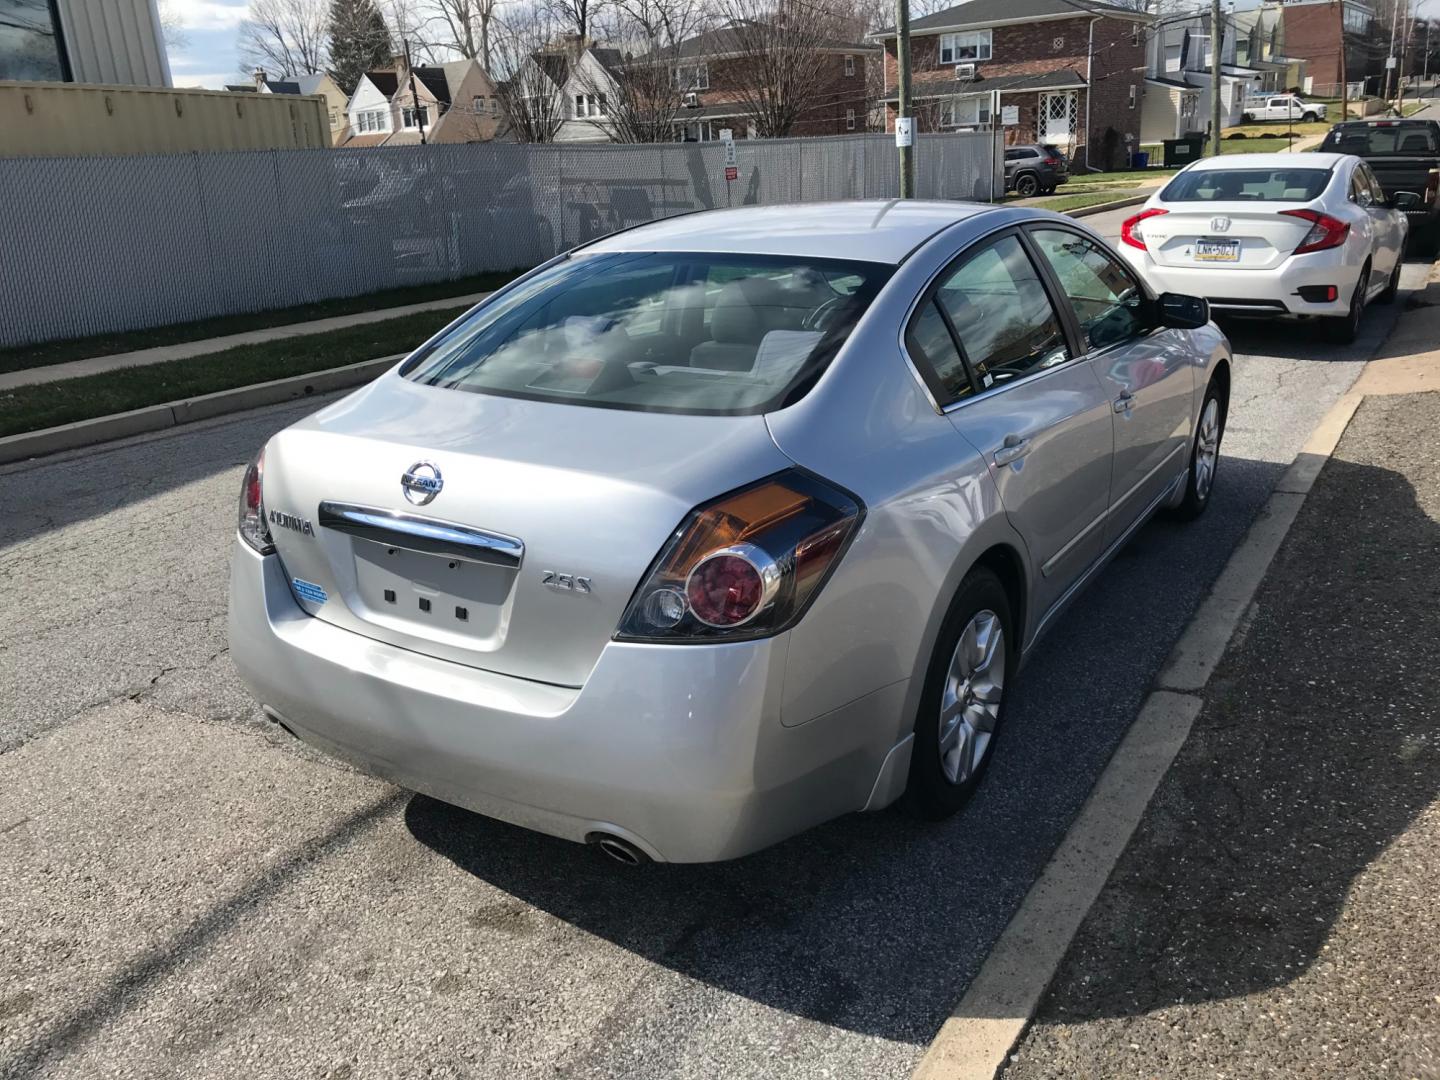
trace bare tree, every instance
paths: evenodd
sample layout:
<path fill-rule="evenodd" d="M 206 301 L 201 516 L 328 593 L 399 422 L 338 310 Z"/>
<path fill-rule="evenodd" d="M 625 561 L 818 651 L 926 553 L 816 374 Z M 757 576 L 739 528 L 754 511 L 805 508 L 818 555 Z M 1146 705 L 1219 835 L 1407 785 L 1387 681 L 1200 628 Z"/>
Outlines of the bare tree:
<path fill-rule="evenodd" d="M 587 92 L 606 102 L 606 120 L 615 141 L 630 143 L 660 143 L 674 140 L 676 122 L 682 110 L 682 94 L 675 80 L 683 42 L 703 27 L 707 14 L 700 0 L 616 0 L 605 21 L 606 36 L 613 47 L 595 51 L 607 68 L 601 76 L 590 66 L 582 82 Z"/>
<path fill-rule="evenodd" d="M 190 44 L 183 19 L 176 10 L 172 0 L 159 0 L 158 12 L 163 41 L 167 49 L 172 53 L 184 50 Z"/>
<path fill-rule="evenodd" d="M 488 72 L 494 61 L 492 40 L 497 30 L 496 19 L 500 0 L 426 0 L 420 9 L 424 17 L 420 33 L 428 43 L 453 51 L 463 58 L 478 60 Z"/>
<path fill-rule="evenodd" d="M 592 23 L 603 7 L 603 0 L 545 0 L 556 19 L 573 27 L 576 35 L 581 39 L 588 39 L 592 31 Z"/>
<path fill-rule="evenodd" d="M 500 27 L 493 40 L 495 63 L 495 84 L 504 122 L 503 134 L 520 142 L 537 143 L 553 142 L 565 115 L 561 89 L 573 59 L 550 48 L 557 35 L 557 26 L 545 11 L 532 9 L 524 12 Z"/>
<path fill-rule="evenodd" d="M 828 73 L 824 58 L 825 50 L 853 29 L 853 14 L 830 0 L 717 0 L 717 8 L 728 24 L 723 32 L 734 40 L 723 45 L 723 51 L 734 56 L 725 63 L 727 86 L 754 123 L 758 137 L 786 137 L 806 114 L 825 103 Z"/>
<path fill-rule="evenodd" d="M 252 67 L 259 67 L 287 76 L 316 73 L 324 70 L 327 58 L 328 18 L 324 0 L 251 0 L 246 20 L 241 24 L 238 47 L 241 58 Z"/>

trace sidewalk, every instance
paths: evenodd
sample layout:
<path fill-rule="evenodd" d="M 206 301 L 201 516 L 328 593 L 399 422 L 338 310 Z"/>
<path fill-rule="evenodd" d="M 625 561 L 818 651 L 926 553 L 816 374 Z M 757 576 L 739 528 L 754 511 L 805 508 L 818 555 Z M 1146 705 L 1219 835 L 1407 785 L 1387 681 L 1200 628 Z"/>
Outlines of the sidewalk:
<path fill-rule="evenodd" d="M 1440 357 L 1440 350 L 1407 356 L 1406 349 L 1440 341 L 1440 308 L 1420 311 L 1355 385 L 1366 396 L 1309 496 L 1204 694 L 1205 702 L 1189 737 L 1066 956 L 1029 1030 L 1000 1074 L 1007 1080 L 1120 1077 L 1393 1077 L 1409 1080 L 1440 1079 L 1440 691 L 1440 392 Z"/>
<path fill-rule="evenodd" d="M 491 293 L 481 292 L 398 306 L 261 329 L 223 336 L 80 360 L 0 374 L 0 392 L 23 386 L 39 384 L 216 353 L 239 346 L 263 343 L 293 337 L 324 333 L 345 328 L 384 321 L 423 312 L 474 305 Z"/>

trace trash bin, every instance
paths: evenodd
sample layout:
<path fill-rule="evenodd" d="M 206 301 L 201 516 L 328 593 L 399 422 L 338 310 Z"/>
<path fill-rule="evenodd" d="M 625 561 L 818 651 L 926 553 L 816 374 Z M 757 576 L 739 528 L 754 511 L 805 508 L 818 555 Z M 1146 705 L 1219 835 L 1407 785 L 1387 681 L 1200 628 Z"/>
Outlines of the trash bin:
<path fill-rule="evenodd" d="M 1143 170 L 1149 168 L 1149 152 L 1145 151 L 1132 152 L 1130 159 L 1130 167 L 1134 170 Z"/>
<path fill-rule="evenodd" d="M 1204 136 L 1167 140 L 1163 141 L 1164 163 L 1165 167 L 1182 167 L 1203 156 Z"/>

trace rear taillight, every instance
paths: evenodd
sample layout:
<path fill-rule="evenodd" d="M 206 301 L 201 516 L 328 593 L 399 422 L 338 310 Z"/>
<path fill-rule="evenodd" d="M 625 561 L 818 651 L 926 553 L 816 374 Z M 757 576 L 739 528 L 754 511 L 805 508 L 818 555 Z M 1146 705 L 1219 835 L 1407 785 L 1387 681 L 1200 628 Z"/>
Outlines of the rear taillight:
<path fill-rule="evenodd" d="M 1423 201 L 1427 204 L 1432 204 L 1440 191 L 1440 168 L 1433 168 L 1428 171 Z"/>
<path fill-rule="evenodd" d="M 761 637 L 784 631 L 801 617 L 844 551 L 864 514 L 860 503 L 851 496 L 807 474 L 789 470 L 698 507 L 687 516 L 658 555 L 625 612 L 615 637 L 619 640 L 688 643 Z"/>
<path fill-rule="evenodd" d="M 1342 245 L 1348 236 L 1349 224 L 1323 213 L 1307 209 L 1279 211 L 1280 215 L 1296 217 L 1311 223 L 1311 228 L 1294 251 L 1295 255 L 1334 248 Z"/>
<path fill-rule="evenodd" d="M 1129 218 L 1122 224 L 1120 236 L 1122 242 L 1137 249 L 1146 250 L 1146 245 L 1141 225 L 1144 220 L 1168 213 L 1166 209 L 1152 208 L 1143 211 Z"/>
<path fill-rule="evenodd" d="M 242 539 L 261 555 L 271 554 L 275 550 L 266 520 L 262 494 L 264 449 L 247 468 L 243 480 L 239 503 L 238 522 L 238 532 Z"/>

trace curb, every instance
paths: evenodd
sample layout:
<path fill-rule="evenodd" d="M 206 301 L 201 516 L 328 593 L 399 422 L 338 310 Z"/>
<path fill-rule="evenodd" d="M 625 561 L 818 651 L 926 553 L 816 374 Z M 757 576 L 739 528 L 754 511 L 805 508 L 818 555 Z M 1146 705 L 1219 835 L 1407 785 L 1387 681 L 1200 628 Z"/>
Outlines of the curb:
<path fill-rule="evenodd" d="M 1099 214 L 1140 204 L 1148 200 L 1151 193 L 1130 197 L 1112 202 L 1061 212 L 1068 216 L 1079 218 Z"/>
<path fill-rule="evenodd" d="M 1025 1033 L 1050 982 L 1191 729 L 1204 701 L 1201 695 L 1325 463 L 1330 458 L 1365 394 L 1352 390 L 1342 396 L 1319 423 L 1273 491 L 1165 661 L 1138 714 L 1059 845 L 914 1072 L 912 1080 L 994 1080 Z"/>
<path fill-rule="evenodd" d="M 0 438 L 0 465 L 135 435 L 152 432 L 221 415 L 358 386 L 373 379 L 408 354 L 402 353 L 345 366 L 236 388 L 106 416 Z"/>

